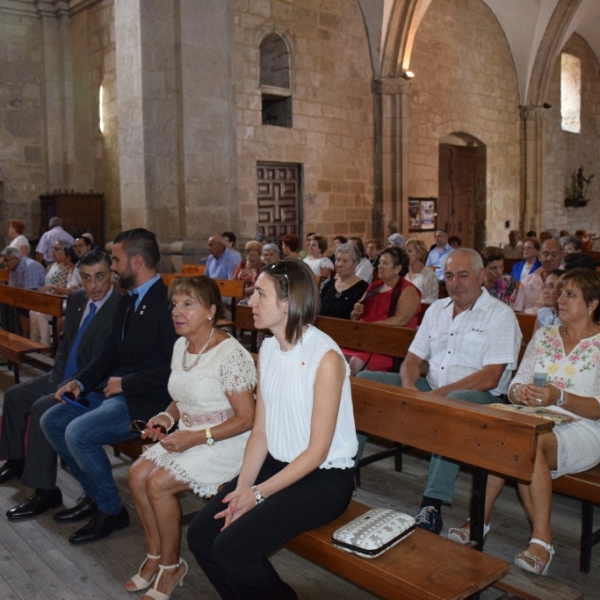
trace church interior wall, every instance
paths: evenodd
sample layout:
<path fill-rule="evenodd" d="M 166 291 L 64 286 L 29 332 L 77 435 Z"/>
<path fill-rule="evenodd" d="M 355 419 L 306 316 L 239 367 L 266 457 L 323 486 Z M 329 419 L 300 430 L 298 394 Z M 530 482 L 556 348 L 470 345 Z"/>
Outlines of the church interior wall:
<path fill-rule="evenodd" d="M 0 200 L 0 236 L 5 237 L 10 219 L 21 219 L 25 224 L 25 234 L 33 238 L 37 237 L 39 221 L 37 196 L 46 190 L 46 160 L 42 108 L 44 100 L 43 77 L 44 66 L 41 39 L 41 25 L 38 19 L 13 15 L 3 15 L 0 21 Z"/>
<path fill-rule="evenodd" d="M 575 34 L 568 40 L 562 51 L 581 59 L 581 133 L 564 132 L 561 127 L 561 56 L 557 56 L 548 89 L 547 101 L 553 107 L 545 112 L 544 130 L 546 159 L 544 165 L 544 226 L 551 230 L 568 229 L 571 233 L 582 227 L 596 234 L 600 233 L 600 158 L 598 151 L 598 142 L 600 135 L 600 66 L 596 57 L 587 43 L 582 37 Z M 591 201 L 584 207 L 565 207 L 564 202 L 566 189 L 571 183 L 571 177 L 583 166 L 585 176 L 595 175 L 585 195 Z"/>
<path fill-rule="evenodd" d="M 308 0 L 299 4 L 275 0 L 256 2 L 237 0 L 236 5 L 236 77 L 238 190 L 242 236 L 247 238 L 255 235 L 256 217 L 256 161 L 296 162 L 303 165 L 303 231 L 317 231 L 331 240 L 337 234 L 370 237 L 372 225 L 374 131 L 373 127 L 372 72 L 367 35 L 358 2 L 340 2 L 333 0 Z M 259 47 L 262 37 L 271 31 L 282 32 L 292 48 L 292 87 L 293 129 L 261 124 L 261 99 L 259 83 Z"/>
<path fill-rule="evenodd" d="M 415 74 L 409 107 L 410 130 L 408 159 L 409 167 L 408 195 L 418 197 L 437 197 L 439 189 L 439 143 L 445 136 L 458 132 L 475 137 L 487 147 L 486 242 L 490 244 L 504 241 L 508 233 L 504 226 L 506 220 L 511 221 L 513 228 L 519 221 L 520 174 L 519 153 L 519 119 L 517 82 L 513 62 L 505 36 L 493 14 L 481 0 L 434 0 L 425 14 L 416 35 L 410 67 Z M 433 234 L 420 234 L 429 243 L 433 243 Z M 450 235 L 461 233 L 450 231 Z"/>

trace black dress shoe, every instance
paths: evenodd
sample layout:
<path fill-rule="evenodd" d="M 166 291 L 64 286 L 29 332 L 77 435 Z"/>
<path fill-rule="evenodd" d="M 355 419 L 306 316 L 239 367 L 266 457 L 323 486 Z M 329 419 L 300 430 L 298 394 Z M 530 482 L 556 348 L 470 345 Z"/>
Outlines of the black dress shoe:
<path fill-rule="evenodd" d="M 62 523 L 65 522 L 73 522 L 80 521 L 95 515 L 98 511 L 96 503 L 92 498 L 85 495 L 83 495 L 78 500 L 75 506 L 69 509 L 63 510 L 58 512 L 53 515 L 54 520 Z"/>
<path fill-rule="evenodd" d="M 8 510 L 6 514 L 9 520 L 19 520 L 34 517 L 39 515 L 51 508 L 56 508 L 62 504 L 62 495 L 59 488 L 55 488 L 50 495 L 41 494 L 36 491 L 24 502 Z"/>
<path fill-rule="evenodd" d="M 5 482 L 11 479 L 21 477 L 24 467 L 24 459 L 8 459 L 5 463 L 0 471 L 0 484 Z"/>
<path fill-rule="evenodd" d="M 96 515 L 83 527 L 69 537 L 69 542 L 76 544 L 94 541 L 101 539 L 109 535 L 114 531 L 127 527 L 130 523 L 130 519 L 126 508 L 122 507 L 121 511 L 116 515 L 111 515 L 98 511 Z"/>

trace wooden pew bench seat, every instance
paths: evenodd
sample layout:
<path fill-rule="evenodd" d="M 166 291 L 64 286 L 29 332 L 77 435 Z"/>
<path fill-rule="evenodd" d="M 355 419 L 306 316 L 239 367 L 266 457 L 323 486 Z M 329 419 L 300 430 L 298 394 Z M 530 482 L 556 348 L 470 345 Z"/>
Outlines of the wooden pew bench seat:
<path fill-rule="evenodd" d="M 50 347 L 15 334 L 0 329 L 0 356 L 4 357 L 13 368 L 15 384 L 20 382 L 19 373 L 19 367 L 27 356 L 34 352 L 42 353 L 51 351 Z"/>
<path fill-rule="evenodd" d="M 591 553 L 593 546 L 600 542 L 600 528 L 594 531 L 594 504 L 600 504 L 600 464 L 587 471 L 563 476 L 553 481 L 553 491 L 580 500 L 582 504 L 582 516 L 580 550 L 580 572 L 589 573 L 591 566 Z"/>
<path fill-rule="evenodd" d="M 361 558 L 335 548 L 332 544 L 332 534 L 338 528 L 370 509 L 364 505 L 353 501 L 342 516 L 333 522 L 300 535 L 286 544 L 287 548 L 298 554 L 386 599 L 412 598 L 417 599 L 454 599 L 465 598 L 490 585 L 508 573 L 509 565 L 506 561 L 490 556 L 418 528 L 407 538 L 376 559 Z"/>

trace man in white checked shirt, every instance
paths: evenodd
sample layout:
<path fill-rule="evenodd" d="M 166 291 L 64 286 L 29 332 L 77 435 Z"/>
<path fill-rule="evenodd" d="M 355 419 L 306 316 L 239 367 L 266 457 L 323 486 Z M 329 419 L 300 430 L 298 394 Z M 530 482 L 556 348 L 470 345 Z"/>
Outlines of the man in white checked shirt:
<path fill-rule="evenodd" d="M 505 304 L 491 297 L 482 285 L 484 276 L 483 261 L 475 250 L 461 248 L 448 255 L 443 267 L 449 297 L 435 301 L 426 312 L 400 371 L 400 379 L 396 374 L 363 372 L 357 376 L 425 392 L 432 391 L 436 394 L 479 404 L 487 404 L 501 401 L 500 397 L 507 393 L 512 370 L 516 369 L 522 337 L 514 312 Z M 417 521 L 418 526 L 439 534 L 442 528 L 441 505 L 452 501 L 459 464 L 437 455 L 432 455 L 426 487 Z M 426 377 L 420 377 L 426 362 L 429 368 Z"/>

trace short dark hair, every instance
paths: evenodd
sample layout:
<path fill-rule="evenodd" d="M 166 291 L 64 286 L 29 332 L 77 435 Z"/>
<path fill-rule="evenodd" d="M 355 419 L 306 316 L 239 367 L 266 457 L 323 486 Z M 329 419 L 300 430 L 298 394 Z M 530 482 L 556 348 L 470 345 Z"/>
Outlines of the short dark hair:
<path fill-rule="evenodd" d="M 394 267 L 401 266 L 401 270 L 399 274 L 402 278 L 408 272 L 409 264 L 409 259 L 407 254 L 405 250 L 397 246 L 392 246 L 385 249 L 381 252 L 381 256 L 387 254 L 391 257 Z"/>
<path fill-rule="evenodd" d="M 288 318 L 285 331 L 285 338 L 287 342 L 293 344 L 301 338 L 303 326 L 314 324 L 320 310 L 320 297 L 314 274 L 307 264 L 297 259 L 286 259 L 262 268 L 261 272 L 272 278 L 278 301 L 288 301 Z"/>
<path fill-rule="evenodd" d="M 85 245 L 91 248 L 92 246 L 92 242 L 89 237 L 85 236 L 82 234 L 83 235 L 76 236 L 75 240 L 80 240 L 85 243 Z"/>
<path fill-rule="evenodd" d="M 138 228 L 122 232 L 115 237 L 114 244 L 121 243 L 126 254 L 130 258 L 135 255 L 141 255 L 145 265 L 150 269 L 155 269 L 160 259 L 160 253 L 155 234 L 143 228 Z"/>
<path fill-rule="evenodd" d="M 580 238 L 573 236 L 565 236 L 565 238 L 562 242 L 563 249 L 566 244 L 572 244 L 575 250 L 582 250 L 583 246 L 582 241 Z"/>
<path fill-rule="evenodd" d="M 342 235 L 337 235 L 333 238 L 333 241 L 339 240 L 340 244 L 347 243 L 349 239 Z"/>
<path fill-rule="evenodd" d="M 300 241 L 297 236 L 292 234 L 288 234 L 282 238 L 282 244 L 284 244 L 293 252 L 297 252 L 300 246 Z"/>
<path fill-rule="evenodd" d="M 214 305 L 216 309 L 215 314 L 211 323 L 212 327 L 216 327 L 217 322 L 222 318 L 223 312 L 223 308 L 220 290 L 216 282 L 210 277 L 202 275 L 191 277 L 175 277 L 171 282 L 168 289 L 168 297 L 170 302 L 175 294 L 185 294 L 195 298 L 207 309 Z"/>
<path fill-rule="evenodd" d="M 227 238 L 232 244 L 234 246 L 237 240 L 236 236 L 233 232 L 229 231 L 225 231 L 220 235 L 224 238 Z"/>
<path fill-rule="evenodd" d="M 354 236 L 349 238 L 349 242 L 353 243 L 358 249 L 363 258 L 366 254 L 366 250 L 363 241 L 360 237 L 354 237 Z"/>
<path fill-rule="evenodd" d="M 484 267 L 486 267 L 492 262 L 504 259 L 504 254 L 502 249 L 498 247 L 492 246 L 487 246 L 480 252 L 483 262 Z"/>
<path fill-rule="evenodd" d="M 92 266 L 97 264 L 101 262 L 110 270 L 111 260 L 107 253 L 98 247 L 97 247 L 85 253 L 79 262 L 79 267 L 84 266 Z"/>
<path fill-rule="evenodd" d="M 70 259 L 72 263 L 76 264 L 79 260 L 78 256 L 75 252 L 73 245 L 68 245 L 63 247 L 63 249 L 66 256 Z"/>
<path fill-rule="evenodd" d="M 571 281 L 581 290 L 584 301 L 588 306 L 595 300 L 599 301 L 593 315 L 594 322 L 598 323 L 600 320 L 600 273 L 594 270 L 585 268 L 575 268 L 564 273 L 557 282 L 556 286 L 557 294 L 561 291 L 567 281 Z"/>
<path fill-rule="evenodd" d="M 317 243 L 322 254 L 327 250 L 328 245 L 327 240 L 325 237 L 318 234 L 313 234 L 310 239 L 313 240 L 317 241 Z"/>

